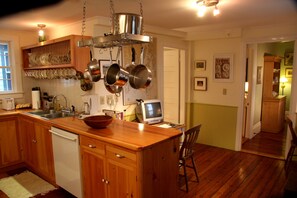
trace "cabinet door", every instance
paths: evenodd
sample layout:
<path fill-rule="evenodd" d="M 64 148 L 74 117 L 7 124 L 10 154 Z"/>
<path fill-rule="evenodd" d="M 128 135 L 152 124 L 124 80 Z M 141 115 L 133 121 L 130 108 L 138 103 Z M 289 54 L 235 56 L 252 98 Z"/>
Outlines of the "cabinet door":
<path fill-rule="evenodd" d="M 30 166 L 32 167 L 36 167 L 37 166 L 36 145 L 35 131 L 34 122 L 28 119 L 21 118 L 19 121 L 19 125 L 21 141 L 22 153 L 23 160 Z"/>
<path fill-rule="evenodd" d="M 17 118 L 15 117 L 12 117 L 8 118 L 1 118 L 0 121 L 0 166 L 10 165 L 10 164 L 21 161 L 21 157 L 20 152 L 18 139 Z"/>
<path fill-rule="evenodd" d="M 107 159 L 107 175 L 108 197 L 111 198 L 136 197 L 136 170 L 134 166 L 125 165 L 125 164 L 115 161 Z"/>
<path fill-rule="evenodd" d="M 100 197 L 106 197 L 106 186 L 104 174 L 104 157 L 93 152 L 91 152 L 87 149 L 81 149 L 82 153 L 82 166 L 83 184 L 84 196 L 85 198 Z"/>
<path fill-rule="evenodd" d="M 36 147 L 36 151 L 38 162 L 38 166 L 36 167 L 43 175 L 53 181 L 55 177 L 54 172 L 54 161 L 53 157 L 52 140 L 51 134 L 49 132 L 50 126 L 44 125 L 40 123 L 36 122 L 35 123 L 35 127 Z"/>
<path fill-rule="evenodd" d="M 106 145 L 106 155 L 107 157 L 106 162 L 107 170 L 106 175 L 108 182 L 108 197 L 111 198 L 132 197 L 136 197 L 137 193 L 136 192 L 136 153 L 125 149 L 110 145 Z"/>

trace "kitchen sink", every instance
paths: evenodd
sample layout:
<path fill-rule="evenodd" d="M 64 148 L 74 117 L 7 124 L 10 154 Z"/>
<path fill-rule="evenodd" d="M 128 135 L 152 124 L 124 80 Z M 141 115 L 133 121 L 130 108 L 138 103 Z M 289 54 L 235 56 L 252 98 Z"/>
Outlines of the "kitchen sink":
<path fill-rule="evenodd" d="M 62 111 L 54 111 L 56 112 L 48 111 L 42 111 L 36 110 L 38 111 L 27 112 L 30 114 L 36 115 L 44 118 L 51 119 L 58 118 L 67 117 L 74 116 L 75 114 L 74 112 Z"/>

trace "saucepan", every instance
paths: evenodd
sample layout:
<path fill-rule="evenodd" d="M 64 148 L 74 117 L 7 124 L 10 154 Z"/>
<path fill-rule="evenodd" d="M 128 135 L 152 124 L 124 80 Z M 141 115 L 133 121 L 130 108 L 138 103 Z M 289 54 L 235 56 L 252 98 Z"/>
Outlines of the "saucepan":
<path fill-rule="evenodd" d="M 144 49 L 142 46 L 141 51 L 141 63 L 132 68 L 129 75 L 129 82 L 131 87 L 135 89 L 145 88 L 149 86 L 152 80 L 152 75 L 151 71 L 148 67 L 143 64 L 144 60 Z"/>
<path fill-rule="evenodd" d="M 106 73 L 106 75 L 105 82 L 109 85 L 124 86 L 129 79 L 129 72 L 120 66 L 118 62 L 119 54 L 121 50 L 121 47 L 118 47 L 117 57 L 116 59 L 116 63 L 111 64 L 108 69 Z"/>
<path fill-rule="evenodd" d="M 120 34 L 126 33 L 131 34 L 140 34 L 140 36 L 143 32 L 143 18 L 141 15 L 130 13 L 116 13 L 112 15 L 114 16 L 113 17 L 111 33 L 115 35 Z"/>
<path fill-rule="evenodd" d="M 93 52 L 93 47 L 89 48 L 91 49 L 90 56 L 91 56 L 91 60 L 88 64 L 87 66 L 91 81 L 96 82 L 100 80 L 101 78 L 101 73 L 100 68 L 99 61 L 93 58 L 94 53 Z"/>
<path fill-rule="evenodd" d="M 106 79 L 104 76 L 104 83 L 105 87 L 110 93 L 115 94 L 119 94 L 122 90 L 123 88 L 121 86 L 115 85 L 110 85 L 106 83 Z"/>

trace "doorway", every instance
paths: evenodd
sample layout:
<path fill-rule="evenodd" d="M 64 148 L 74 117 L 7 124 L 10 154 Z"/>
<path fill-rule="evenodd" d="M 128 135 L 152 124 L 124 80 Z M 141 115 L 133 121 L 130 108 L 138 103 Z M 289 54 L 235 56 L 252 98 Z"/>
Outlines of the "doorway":
<path fill-rule="evenodd" d="M 163 49 L 163 66 L 164 64 L 163 73 L 163 92 L 164 120 L 170 122 L 178 124 L 184 124 L 185 120 L 184 121 L 185 115 L 185 91 L 184 87 L 185 83 L 184 77 L 185 63 L 185 50 L 175 48 L 165 47 Z"/>
<path fill-rule="evenodd" d="M 248 90 L 245 89 L 245 100 L 244 108 L 242 136 L 242 151 L 276 158 L 281 159 L 285 159 L 286 143 L 286 124 L 283 131 L 278 133 L 272 133 L 261 131 L 262 96 L 263 82 L 260 81 L 263 80 L 264 58 L 264 54 L 269 55 L 276 55 L 282 57 L 280 72 L 280 79 L 275 79 L 279 81 L 282 79 L 286 78 L 286 82 L 280 82 L 279 90 L 280 89 L 279 95 L 286 95 L 286 104 L 285 108 L 286 112 L 290 112 L 291 86 L 293 76 L 286 76 L 287 72 L 293 68 L 293 61 L 289 64 L 285 62 L 285 56 L 288 54 L 294 54 L 295 41 L 291 41 L 287 42 L 272 42 L 248 44 L 246 51 L 247 60 L 246 67 L 246 84 L 248 84 Z"/>

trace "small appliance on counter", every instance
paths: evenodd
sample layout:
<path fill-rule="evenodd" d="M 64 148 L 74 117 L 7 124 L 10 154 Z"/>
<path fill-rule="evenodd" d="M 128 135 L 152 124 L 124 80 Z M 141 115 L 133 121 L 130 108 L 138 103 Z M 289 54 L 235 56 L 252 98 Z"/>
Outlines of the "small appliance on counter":
<path fill-rule="evenodd" d="M 14 110 L 15 108 L 15 103 L 14 98 L 3 98 L 2 101 L 2 109 L 9 110 Z"/>
<path fill-rule="evenodd" d="M 33 87 L 32 90 L 32 109 L 40 109 L 41 107 L 41 100 L 40 91 L 40 87 Z"/>

